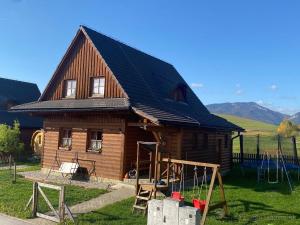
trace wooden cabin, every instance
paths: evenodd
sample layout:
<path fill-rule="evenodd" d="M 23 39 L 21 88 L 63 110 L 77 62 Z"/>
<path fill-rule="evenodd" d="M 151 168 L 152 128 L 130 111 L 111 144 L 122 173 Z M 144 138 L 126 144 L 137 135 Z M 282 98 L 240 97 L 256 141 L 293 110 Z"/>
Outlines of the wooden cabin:
<path fill-rule="evenodd" d="M 28 112 L 44 118 L 45 139 L 42 166 L 44 170 L 50 169 L 56 156 L 62 162 L 71 162 L 75 158 L 81 161 L 80 165 L 90 170 L 94 162 L 95 167 L 94 176 L 105 178 L 122 180 L 127 172 L 135 167 L 137 145 L 137 141 L 158 141 L 173 158 L 207 162 L 220 163 L 222 170 L 229 170 L 231 166 L 232 151 L 231 136 L 234 131 L 242 131 L 243 129 L 209 112 L 174 67 L 170 64 L 84 26 L 81 26 L 43 93 L 38 101 L 13 107 L 12 111 L 21 112 Z"/>
<path fill-rule="evenodd" d="M 33 83 L 26 82 L 3 78 L 0 78 L 0 124 L 4 124 L 12 126 L 16 119 L 20 124 L 21 137 L 21 141 L 25 144 L 25 152 L 23 154 L 28 156 L 31 152 L 31 147 L 30 145 L 32 133 L 43 126 L 42 119 L 32 117 L 23 113 L 10 113 L 9 110 L 11 107 L 17 105 L 34 101 L 37 101 L 41 94 L 39 90 L 37 85 Z"/>

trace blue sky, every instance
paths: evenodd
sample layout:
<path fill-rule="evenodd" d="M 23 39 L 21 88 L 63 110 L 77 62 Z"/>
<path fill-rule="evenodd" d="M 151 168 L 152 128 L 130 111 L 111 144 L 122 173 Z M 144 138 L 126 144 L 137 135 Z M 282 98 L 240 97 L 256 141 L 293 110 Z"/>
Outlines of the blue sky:
<path fill-rule="evenodd" d="M 193 1 L 167 0 L 152 1 L 146 0 L 93 1 L 59 0 L 3 0 L 0 4 L 0 76 L 9 78 L 34 82 L 43 90 L 75 34 L 80 24 L 86 25 L 173 64 L 194 90 L 204 104 L 224 102 L 249 101 L 258 102 L 263 105 L 287 113 L 292 113 L 300 111 L 300 97 L 299 92 L 300 76 L 300 1 L 296 0 L 283 1 L 269 0 L 197 0 Z"/>

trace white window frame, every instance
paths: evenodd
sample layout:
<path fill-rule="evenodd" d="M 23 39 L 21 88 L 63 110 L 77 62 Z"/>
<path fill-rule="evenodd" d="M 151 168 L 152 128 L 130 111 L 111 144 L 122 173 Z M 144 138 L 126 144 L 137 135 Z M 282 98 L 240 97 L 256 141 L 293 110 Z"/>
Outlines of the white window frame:
<path fill-rule="evenodd" d="M 92 96 L 95 97 L 104 97 L 105 91 L 105 77 L 93 77 L 92 80 Z"/>
<path fill-rule="evenodd" d="M 88 151 L 91 152 L 101 152 L 102 148 L 103 136 L 103 132 L 100 130 L 91 130 L 89 135 L 89 139 L 88 144 L 89 142 Z M 97 139 L 93 138 L 93 133 L 98 133 L 98 131 L 101 135 L 99 140 L 98 138 L 98 134 L 96 134 L 96 138 Z M 95 146 L 96 144 L 96 148 L 93 148 L 93 146 Z"/>
<path fill-rule="evenodd" d="M 66 80 L 65 83 L 65 97 L 68 98 L 75 98 L 76 96 L 76 91 L 77 81 L 75 80 Z"/>
<path fill-rule="evenodd" d="M 72 129 L 61 129 L 61 133 L 60 146 L 61 148 L 65 148 L 70 149 L 72 146 Z"/>

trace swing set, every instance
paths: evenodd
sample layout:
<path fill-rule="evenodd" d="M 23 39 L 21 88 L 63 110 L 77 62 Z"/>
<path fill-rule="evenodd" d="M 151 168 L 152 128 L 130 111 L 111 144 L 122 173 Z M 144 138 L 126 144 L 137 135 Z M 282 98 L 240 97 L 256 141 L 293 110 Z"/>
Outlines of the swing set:
<path fill-rule="evenodd" d="M 208 212 L 218 208 L 223 208 L 224 216 L 228 216 L 229 214 L 222 179 L 220 172 L 220 165 L 208 163 L 183 160 L 173 159 L 168 156 L 167 158 L 163 158 L 161 153 L 159 150 L 159 143 L 155 142 L 137 142 L 137 153 L 136 195 L 136 199 L 133 208 L 133 212 L 135 209 L 142 210 L 146 213 L 147 207 L 147 202 L 152 198 L 156 199 L 156 193 L 159 191 L 163 191 L 170 190 L 171 185 L 171 197 L 172 199 L 184 202 L 185 198 L 184 196 L 185 182 L 185 168 L 191 165 L 194 169 L 194 184 L 192 198 L 192 202 L 195 208 L 199 209 L 202 215 L 200 224 L 204 225 L 205 223 Z M 154 163 L 154 175 L 151 171 L 151 165 L 149 172 L 151 176 L 148 183 L 140 182 L 139 169 L 140 145 L 155 145 L 155 150 L 154 161 L 151 161 L 150 165 Z M 216 181 L 219 187 L 220 197 L 220 201 L 214 204 L 210 204 L 211 199 Z M 201 183 L 201 186 L 199 180 L 200 172 L 203 172 Z M 205 197 L 201 199 L 203 191 L 202 191 L 205 186 Z M 176 184 L 179 180 L 179 190 L 176 190 Z M 210 180 L 208 185 L 208 171 L 212 173 L 209 174 Z M 163 181 L 164 185 L 159 185 Z M 154 179 L 151 178 L 153 174 Z"/>
<path fill-rule="evenodd" d="M 220 164 L 215 164 L 199 162 L 166 158 L 164 158 L 160 161 L 163 163 L 167 163 L 167 167 L 166 171 L 170 171 L 172 169 L 173 174 L 172 178 L 172 189 L 171 198 L 180 201 L 184 201 L 185 197 L 184 198 L 185 179 L 184 172 L 184 168 L 188 166 L 194 166 L 194 177 L 192 197 L 192 202 L 195 208 L 198 208 L 202 214 L 201 225 L 205 224 L 206 219 L 208 212 L 218 208 L 223 208 L 224 216 L 226 216 L 229 214 L 228 209 L 227 202 L 225 198 L 225 194 L 222 179 L 220 172 Z M 221 201 L 212 205 L 210 203 L 216 181 L 218 180 L 219 189 L 220 193 L 220 197 Z M 175 186 L 174 182 L 176 181 L 175 172 L 174 172 L 180 165 L 180 172 L 179 170 L 180 178 L 180 184 L 179 191 L 175 190 L 174 186 Z M 201 186 L 199 180 L 199 168 L 203 168 L 203 173 L 201 181 Z M 207 172 L 209 168 L 212 172 L 210 176 L 211 176 L 210 182 L 208 185 L 208 177 Z M 202 199 L 203 188 L 205 188 L 205 195 Z M 167 176 L 167 183 L 169 183 Z M 169 172 L 166 173 L 169 174 Z"/>

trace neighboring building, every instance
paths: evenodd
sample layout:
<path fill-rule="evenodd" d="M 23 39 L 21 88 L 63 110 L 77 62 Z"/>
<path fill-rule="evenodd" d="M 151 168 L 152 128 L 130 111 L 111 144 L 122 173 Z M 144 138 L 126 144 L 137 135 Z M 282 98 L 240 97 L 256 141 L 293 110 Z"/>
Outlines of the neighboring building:
<path fill-rule="evenodd" d="M 77 156 L 81 159 L 96 161 L 96 175 L 102 177 L 122 180 L 125 174 L 135 166 L 137 141 L 159 141 L 164 143 L 164 147 L 174 158 L 208 162 L 220 163 L 224 171 L 230 169 L 232 152 L 231 137 L 233 131 L 242 131 L 243 129 L 221 118 L 211 114 L 200 101 L 184 80 L 172 65 L 86 27 L 81 26 L 71 44 L 42 95 L 38 101 L 13 107 L 15 112 L 30 112 L 38 116 L 44 116 L 45 141 L 42 167 L 49 169 L 58 155 L 60 162 L 69 162 Z M 80 164 L 88 169 L 90 165 L 88 161 L 84 161 Z"/>
<path fill-rule="evenodd" d="M 17 105 L 34 101 L 37 101 L 40 96 L 40 92 L 36 84 L 3 78 L 0 78 L 0 124 L 6 124 L 12 126 L 14 121 L 17 120 L 19 121 L 21 130 L 21 140 L 24 142 L 27 153 L 31 151 L 30 143 L 32 134 L 36 130 L 41 128 L 43 124 L 41 119 L 29 116 L 23 113 L 12 113 L 8 111 L 11 107 Z"/>

